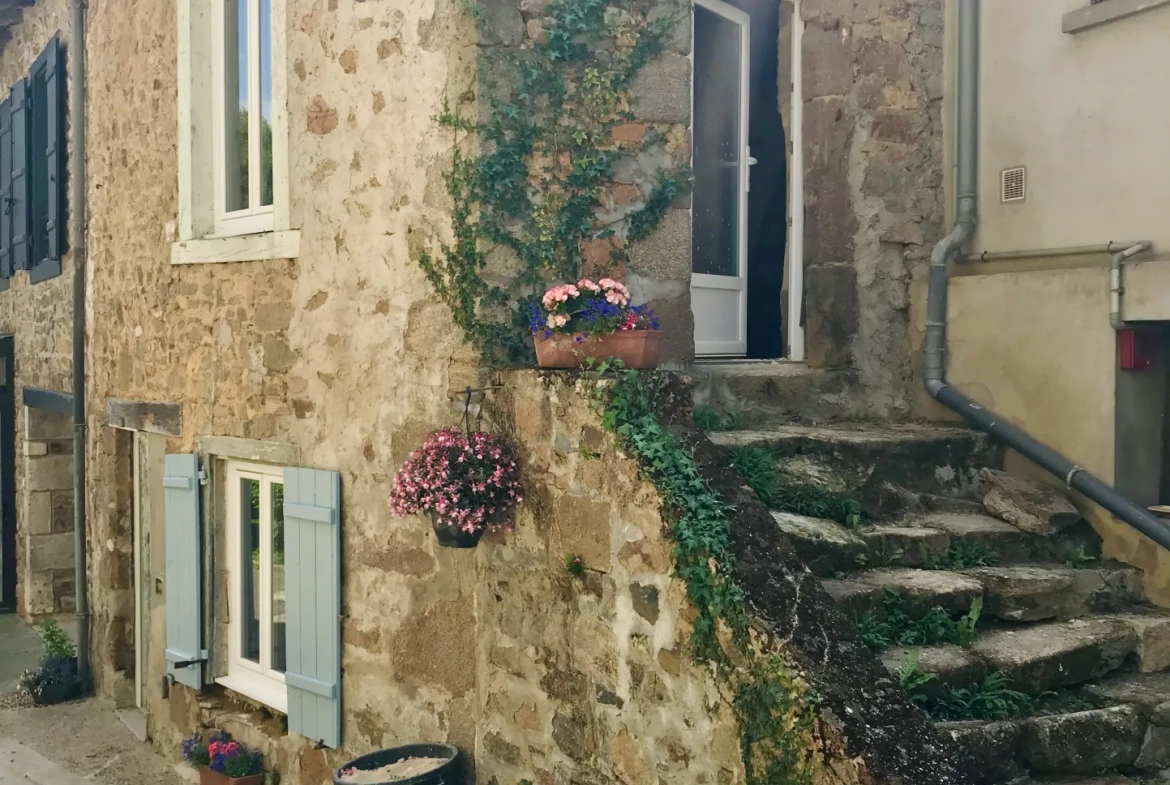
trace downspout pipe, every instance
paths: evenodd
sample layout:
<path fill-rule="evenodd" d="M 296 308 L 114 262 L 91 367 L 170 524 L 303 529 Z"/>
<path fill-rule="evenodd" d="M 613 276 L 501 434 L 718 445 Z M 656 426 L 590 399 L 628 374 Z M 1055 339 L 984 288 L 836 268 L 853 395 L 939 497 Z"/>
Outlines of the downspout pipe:
<path fill-rule="evenodd" d="M 957 220 L 953 231 L 936 245 L 932 253 L 928 290 L 924 384 L 933 398 L 962 416 L 970 423 L 996 438 L 1063 481 L 1069 489 L 1081 493 L 1164 548 L 1170 549 L 1170 524 L 1156 518 L 1120 494 L 1111 486 L 989 410 L 976 403 L 945 382 L 947 293 L 948 289 L 947 265 L 973 237 L 977 223 L 977 176 L 980 18 L 980 0 L 960 0 L 957 111 Z M 1132 248 L 1118 254 L 1117 264 L 1140 251 Z"/>
<path fill-rule="evenodd" d="M 73 329 L 72 352 L 74 516 L 75 582 L 77 627 L 78 677 L 84 689 L 89 689 L 92 683 L 90 670 L 90 622 L 87 575 L 87 500 L 86 455 L 87 451 L 85 326 L 86 322 L 87 240 L 86 234 L 87 214 L 86 152 L 87 148 L 86 89 L 86 0 L 71 0 L 71 26 L 70 45 L 72 68 L 70 95 L 70 110 L 73 150 L 73 170 L 71 174 L 71 242 L 73 265 Z"/>
<path fill-rule="evenodd" d="M 1110 322 L 1113 329 L 1118 331 L 1127 329 L 1129 325 L 1121 319 L 1121 299 L 1124 293 L 1124 287 L 1122 277 L 1124 262 L 1136 255 L 1152 249 L 1152 242 L 1142 241 L 1132 244 L 1111 256 L 1111 305 Z"/>

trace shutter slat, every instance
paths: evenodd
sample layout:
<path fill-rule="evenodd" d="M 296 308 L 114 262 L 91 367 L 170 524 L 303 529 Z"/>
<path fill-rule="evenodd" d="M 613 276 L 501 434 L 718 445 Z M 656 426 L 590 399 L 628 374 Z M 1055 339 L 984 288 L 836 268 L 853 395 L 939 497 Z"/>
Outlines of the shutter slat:
<path fill-rule="evenodd" d="M 341 702 L 340 615 L 341 611 L 340 536 L 341 495 L 340 475 L 335 472 L 286 467 L 284 474 L 286 545 L 292 552 L 287 560 L 296 570 L 289 576 L 298 588 L 289 594 L 287 607 L 289 656 L 286 677 L 289 701 L 289 729 L 334 748 L 341 744 Z"/>
<path fill-rule="evenodd" d="M 31 216 L 30 210 L 32 181 L 29 172 L 29 133 L 30 119 L 28 101 L 28 81 L 23 79 L 13 85 L 10 96 L 11 106 L 12 169 L 11 178 L 11 204 L 12 270 L 28 269 L 30 256 Z"/>
<path fill-rule="evenodd" d="M 200 554 L 202 550 L 200 518 L 199 467 L 197 456 L 188 454 L 165 455 L 164 475 L 165 515 L 167 641 L 166 652 L 168 671 L 178 682 L 196 689 L 202 688 L 207 654 L 203 646 L 202 623 L 202 579 Z M 189 666 L 176 668 L 175 663 L 193 662 Z"/>

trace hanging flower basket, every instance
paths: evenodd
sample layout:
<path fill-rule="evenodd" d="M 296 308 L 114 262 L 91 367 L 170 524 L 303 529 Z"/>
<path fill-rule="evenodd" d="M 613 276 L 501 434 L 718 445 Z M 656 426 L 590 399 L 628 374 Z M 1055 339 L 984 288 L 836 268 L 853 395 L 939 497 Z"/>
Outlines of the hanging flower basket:
<path fill-rule="evenodd" d="M 540 306 L 531 303 L 528 310 L 538 365 L 545 368 L 568 368 L 584 366 L 591 360 L 618 359 L 628 367 L 640 369 L 654 369 L 660 361 L 663 338 L 657 318 L 647 306 L 631 306 L 628 289 L 620 282 L 606 278 L 596 282 L 584 278 L 576 284 L 566 284 L 553 287 L 544 294 Z"/>
<path fill-rule="evenodd" d="M 449 428 L 429 433 L 421 449 L 414 451 L 396 474 L 390 506 L 395 514 L 403 517 L 424 512 L 431 515 L 433 529 L 440 546 L 455 548 L 474 548 L 488 530 L 510 528 L 511 510 L 521 501 L 519 469 L 511 450 L 486 431 L 466 433 L 458 428 Z"/>

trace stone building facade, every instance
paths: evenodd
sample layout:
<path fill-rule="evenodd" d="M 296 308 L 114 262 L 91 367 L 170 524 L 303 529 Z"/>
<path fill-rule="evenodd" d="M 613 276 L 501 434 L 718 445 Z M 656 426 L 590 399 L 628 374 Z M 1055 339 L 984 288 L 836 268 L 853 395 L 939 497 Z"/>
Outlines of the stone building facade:
<path fill-rule="evenodd" d="M 707 676 L 680 654 L 687 623 L 681 589 L 670 579 L 667 549 L 651 497 L 628 462 L 586 461 L 574 445 L 601 435 L 581 419 L 588 406 L 553 405 L 558 394 L 527 378 L 498 416 L 501 428 L 512 422 L 530 452 L 528 469 L 546 504 L 522 511 L 516 534 L 470 555 L 437 549 L 424 521 L 395 519 L 386 507 L 393 473 L 429 430 L 456 422 L 461 412 L 447 393 L 490 379 L 420 272 L 416 254 L 442 236 L 450 210 L 441 175 L 450 162 L 450 141 L 434 124 L 445 97 L 461 93 L 474 77 L 480 46 L 531 43 L 531 4 L 494 4 L 498 28 L 481 27 L 456 0 L 388 1 L 273 0 L 273 68 L 285 62 L 287 220 L 265 242 L 192 233 L 199 204 L 182 191 L 201 175 L 182 150 L 201 141 L 183 130 L 200 112 L 191 74 L 200 64 L 175 53 L 197 49 L 203 3 L 148 0 L 94 5 L 89 16 L 90 379 L 89 493 L 94 673 L 99 692 L 143 709 L 152 741 L 173 755 L 181 738 L 202 727 L 219 727 L 260 748 L 290 785 L 328 782 L 328 769 L 359 753 L 420 738 L 452 741 L 473 754 L 480 777 L 545 782 L 641 780 L 655 771 L 698 783 L 742 780 L 735 731 Z M 337 474 L 341 489 L 341 742 L 328 749 L 280 724 L 281 707 L 232 686 L 230 531 L 224 480 L 239 465 L 258 472 L 290 466 Z M 203 691 L 190 690 L 166 652 L 177 584 L 167 566 L 169 454 L 195 454 L 208 478 L 202 494 L 203 600 L 197 607 L 209 653 Z M 680 207 L 641 248 L 631 248 L 629 282 L 657 302 L 679 335 L 671 356 L 687 357 L 687 296 L 677 235 L 687 216 Z M 674 96 L 687 94 L 685 49 L 675 49 L 647 69 L 647 103 L 669 77 Z M 577 548 L 597 567 L 579 584 L 564 576 L 564 555 Z M 643 109 L 646 124 L 683 125 L 689 108 Z"/>
<path fill-rule="evenodd" d="M 3 468 L 2 488 L 11 481 L 15 496 L 4 500 L 5 516 L 14 515 L 16 525 L 15 540 L 0 547 L 15 556 L 17 578 L 14 598 L 0 597 L 0 605 L 14 600 L 14 607 L 27 615 L 67 612 L 74 610 L 74 552 L 72 480 L 72 427 L 67 411 L 72 383 L 72 253 L 67 246 L 57 259 L 59 274 L 44 278 L 27 269 L 5 269 L 0 302 L 0 333 L 12 336 L 12 378 L 12 431 L 5 425 L 5 440 L 14 439 L 15 460 Z M 3 110 L 10 113 L 13 96 L 33 81 L 33 68 L 54 38 L 64 46 L 71 30 L 68 0 L 44 0 L 23 8 L 3 8 L 2 25 L 7 38 L 0 53 L 0 96 L 10 99 Z M 14 153 L 11 126 L 7 124 L 0 154 L 9 161 L 3 173 L 11 178 Z M 27 192 L 13 193 L 11 181 L 3 185 L 17 212 L 9 212 L 4 220 L 12 220 L 14 214 L 29 218 L 16 207 Z M 66 202 L 64 219 L 66 226 L 72 206 Z M 10 267 L 9 246 L 1 266 Z M 9 411 L 0 416 L 6 422 Z"/>

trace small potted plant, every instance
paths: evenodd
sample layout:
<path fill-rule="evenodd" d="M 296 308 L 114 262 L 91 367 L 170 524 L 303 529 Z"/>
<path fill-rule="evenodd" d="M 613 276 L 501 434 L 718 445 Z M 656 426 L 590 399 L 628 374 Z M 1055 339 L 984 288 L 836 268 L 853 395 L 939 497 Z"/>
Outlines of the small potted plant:
<path fill-rule="evenodd" d="M 490 434 L 483 432 L 466 433 L 456 427 L 430 432 L 421 448 L 413 452 L 396 474 L 390 504 L 392 511 L 400 517 L 428 511 L 439 544 L 446 547 L 474 548 L 487 530 L 509 527 L 511 509 L 521 501 L 519 469 L 510 449 Z"/>
<path fill-rule="evenodd" d="M 205 740 L 199 732 L 182 742 L 181 748 L 184 759 L 199 769 L 201 785 L 264 785 L 263 759 L 260 753 L 232 740 L 228 734 L 212 734 Z"/>
<path fill-rule="evenodd" d="M 567 368 L 585 365 L 592 359 L 619 359 L 629 368 L 649 369 L 656 367 L 661 356 L 662 336 L 658 319 L 649 307 L 631 305 L 629 291 L 623 284 L 610 278 L 604 278 L 596 282 L 584 278 L 575 284 L 564 284 L 553 287 L 546 291 L 539 306 L 533 303 L 528 306 L 529 325 L 533 333 L 538 365 L 549 368 Z"/>
<path fill-rule="evenodd" d="M 41 623 L 38 630 L 43 640 L 45 652 L 37 668 L 23 673 L 20 679 L 20 687 L 32 698 L 34 705 L 50 705 L 69 700 L 77 694 L 80 685 L 77 675 L 76 648 L 72 640 L 56 621 L 50 618 Z"/>

